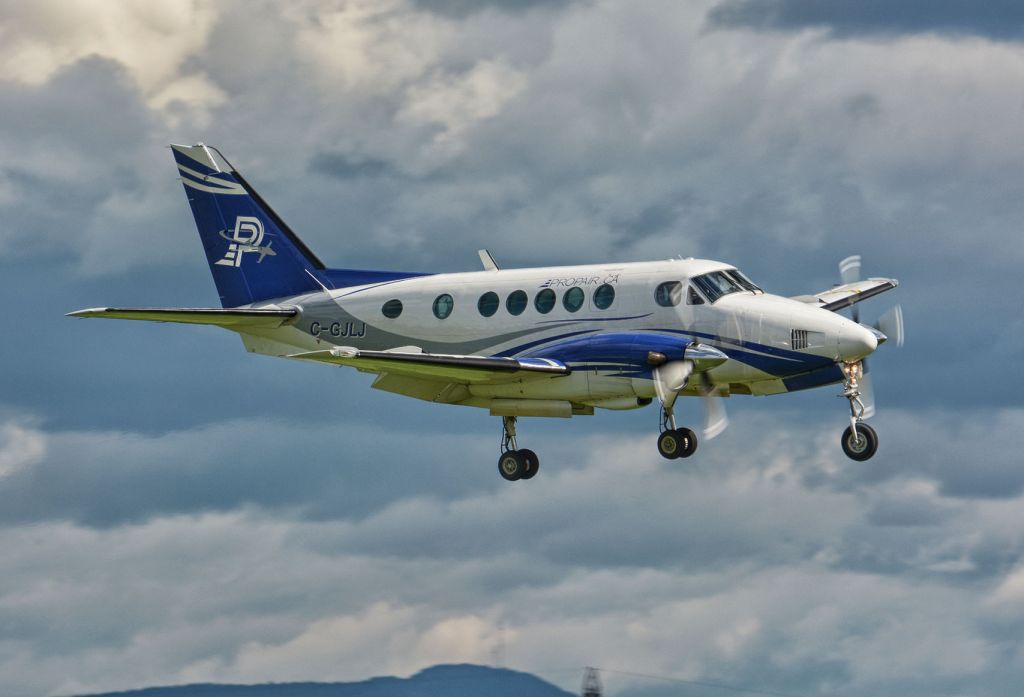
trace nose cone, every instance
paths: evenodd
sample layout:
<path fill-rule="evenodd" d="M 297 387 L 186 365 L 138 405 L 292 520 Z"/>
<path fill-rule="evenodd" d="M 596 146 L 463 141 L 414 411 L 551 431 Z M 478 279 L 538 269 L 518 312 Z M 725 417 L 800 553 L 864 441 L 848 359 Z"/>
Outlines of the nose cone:
<path fill-rule="evenodd" d="M 840 330 L 838 337 L 838 343 L 837 347 L 839 355 L 842 360 L 850 362 L 862 359 L 872 353 L 878 347 L 878 339 L 872 331 L 852 322 L 845 322 Z"/>

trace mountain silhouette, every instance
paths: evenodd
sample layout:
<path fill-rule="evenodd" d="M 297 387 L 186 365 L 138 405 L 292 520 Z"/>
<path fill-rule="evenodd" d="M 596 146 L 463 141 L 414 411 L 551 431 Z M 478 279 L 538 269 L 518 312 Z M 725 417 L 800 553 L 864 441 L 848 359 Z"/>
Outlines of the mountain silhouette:
<path fill-rule="evenodd" d="M 156 687 L 75 696 L 80 697 L 572 697 L 573 693 L 567 692 L 531 674 L 505 669 L 466 664 L 454 665 L 440 665 L 428 668 L 408 678 L 380 677 L 358 682 L 340 683 L 299 682 L 293 683 L 272 683 L 248 685 L 226 684 L 198 684 Z"/>

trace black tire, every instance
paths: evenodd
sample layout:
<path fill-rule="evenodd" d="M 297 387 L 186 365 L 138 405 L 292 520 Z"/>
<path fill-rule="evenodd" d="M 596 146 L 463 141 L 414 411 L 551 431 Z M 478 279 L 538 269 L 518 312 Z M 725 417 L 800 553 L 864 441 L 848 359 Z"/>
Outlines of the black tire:
<path fill-rule="evenodd" d="M 519 451 L 511 450 L 503 453 L 500 457 L 498 463 L 499 474 L 508 481 L 516 481 L 522 478 L 523 474 L 526 469 L 526 463 Z"/>
<path fill-rule="evenodd" d="M 676 430 L 676 432 L 682 441 L 683 446 L 678 457 L 685 458 L 689 457 L 696 452 L 698 444 L 698 440 L 694 431 L 688 428 L 683 427 Z"/>
<path fill-rule="evenodd" d="M 667 430 L 662 432 L 658 438 L 657 445 L 659 453 L 666 459 L 677 459 L 686 446 L 685 442 L 679 435 L 678 431 Z"/>
<path fill-rule="evenodd" d="M 847 427 L 843 433 L 841 443 L 844 453 L 851 459 L 857 461 L 865 461 L 869 459 L 876 453 L 878 445 L 878 437 L 874 430 L 868 425 L 860 422 L 856 427 L 857 438 L 855 438 L 851 427 Z"/>
<path fill-rule="evenodd" d="M 525 460 L 525 469 L 520 479 L 527 480 L 533 478 L 537 473 L 539 469 L 539 459 L 534 451 L 527 449 L 518 450 L 519 455 Z"/>

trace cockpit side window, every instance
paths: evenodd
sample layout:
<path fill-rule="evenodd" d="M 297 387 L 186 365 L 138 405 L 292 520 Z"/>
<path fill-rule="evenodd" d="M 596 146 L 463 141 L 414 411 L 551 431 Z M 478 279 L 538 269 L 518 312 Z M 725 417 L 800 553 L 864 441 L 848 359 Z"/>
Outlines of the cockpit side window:
<path fill-rule="evenodd" d="M 692 285 L 688 287 L 687 300 L 687 304 L 692 305 L 699 305 L 704 304 L 704 300 Z"/>
<path fill-rule="evenodd" d="M 658 305 L 664 307 L 672 307 L 680 304 L 682 293 L 682 283 L 678 281 L 669 281 L 659 284 L 655 291 L 655 300 Z"/>

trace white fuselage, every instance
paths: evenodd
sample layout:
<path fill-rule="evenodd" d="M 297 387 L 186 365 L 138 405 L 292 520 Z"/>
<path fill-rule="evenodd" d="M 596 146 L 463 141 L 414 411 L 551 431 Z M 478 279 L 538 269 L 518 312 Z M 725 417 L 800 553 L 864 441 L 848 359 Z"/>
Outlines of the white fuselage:
<path fill-rule="evenodd" d="M 445 354 L 556 358 L 572 368 L 572 374 L 547 380 L 472 386 L 447 399 L 434 398 L 378 377 L 379 387 L 423 398 L 485 407 L 492 398 L 557 399 L 606 408 L 630 408 L 644 404 L 656 393 L 649 371 L 626 368 L 584 351 L 578 355 L 564 346 L 575 337 L 596 338 L 606 334 L 637 333 L 694 340 L 723 351 L 729 359 L 706 374 L 718 394 L 774 394 L 841 381 L 837 363 L 862 359 L 878 345 L 874 334 L 845 317 L 810 304 L 754 290 L 731 292 L 713 300 L 690 281 L 698 276 L 735 267 L 715 261 L 690 259 L 651 262 L 501 270 L 432 275 L 303 295 L 259 307 L 298 307 L 299 318 L 283 327 L 241 334 L 248 350 L 280 357 L 340 345 L 366 350 L 403 349 Z M 669 300 L 655 293 L 662 284 L 678 282 L 681 294 Z M 548 289 L 554 292 L 554 304 L 546 313 L 538 310 L 538 294 Z M 573 312 L 565 304 L 571 288 L 582 290 L 582 304 Z"/>

